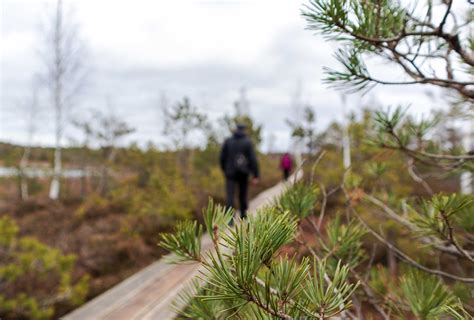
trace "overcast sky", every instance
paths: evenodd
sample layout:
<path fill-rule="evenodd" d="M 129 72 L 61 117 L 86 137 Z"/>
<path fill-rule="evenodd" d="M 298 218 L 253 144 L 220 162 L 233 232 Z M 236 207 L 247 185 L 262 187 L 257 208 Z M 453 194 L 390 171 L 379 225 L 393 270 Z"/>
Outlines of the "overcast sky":
<path fill-rule="evenodd" d="M 278 139 L 274 147 L 282 151 L 289 147 L 289 129 L 285 122 L 285 118 L 296 118 L 299 112 L 291 104 L 297 88 L 301 88 L 301 102 L 315 106 L 319 126 L 322 130 L 331 120 L 342 118 L 342 105 L 339 92 L 327 88 L 322 82 L 322 66 L 337 67 L 332 54 L 336 47 L 305 29 L 305 22 L 299 13 L 303 2 L 297 0 L 261 1 L 216 0 L 212 1 L 146 0 L 65 0 L 65 6 L 74 7 L 74 19 L 80 26 L 80 34 L 87 49 L 86 64 L 88 71 L 87 82 L 74 110 L 75 116 L 81 116 L 86 110 L 96 108 L 106 109 L 107 98 L 114 107 L 114 111 L 137 130 L 127 139 L 143 145 L 150 140 L 160 144 L 164 142 L 161 132 L 162 128 L 158 106 L 162 95 L 166 95 L 168 101 L 174 102 L 186 96 L 213 120 L 233 110 L 233 103 L 239 96 L 239 88 L 245 87 L 250 105 L 250 113 L 264 128 L 264 149 L 268 144 L 268 137 L 272 135 Z M 26 140 L 24 116 L 19 105 L 29 97 L 32 75 L 43 70 L 37 49 L 41 46 L 41 26 L 45 16 L 54 8 L 54 0 L 1 0 L 1 72 L 0 141 L 22 142 Z M 431 108 L 437 107 L 435 100 L 428 98 L 424 88 L 392 87 L 376 89 L 362 99 L 356 96 L 348 98 L 348 109 L 357 109 L 361 103 L 372 101 L 383 104 L 412 103 L 417 112 L 429 112 Z M 43 98 L 39 117 L 41 125 L 33 140 L 37 144 L 52 144 L 54 131 L 51 105 Z M 66 132 L 65 144 L 75 132 Z"/>

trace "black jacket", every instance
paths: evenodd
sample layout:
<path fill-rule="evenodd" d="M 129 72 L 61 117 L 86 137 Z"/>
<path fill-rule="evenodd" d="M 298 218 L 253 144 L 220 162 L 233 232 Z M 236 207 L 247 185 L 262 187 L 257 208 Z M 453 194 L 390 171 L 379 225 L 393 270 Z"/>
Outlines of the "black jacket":
<path fill-rule="evenodd" d="M 229 178 L 235 178 L 239 174 L 236 162 L 238 156 L 243 154 L 248 162 L 248 173 L 252 175 L 257 178 L 259 177 L 259 170 L 254 149 L 253 148 L 251 141 L 242 131 L 236 131 L 233 136 L 225 140 L 221 151 L 220 158 L 220 163 L 221 167 L 225 174 Z"/>

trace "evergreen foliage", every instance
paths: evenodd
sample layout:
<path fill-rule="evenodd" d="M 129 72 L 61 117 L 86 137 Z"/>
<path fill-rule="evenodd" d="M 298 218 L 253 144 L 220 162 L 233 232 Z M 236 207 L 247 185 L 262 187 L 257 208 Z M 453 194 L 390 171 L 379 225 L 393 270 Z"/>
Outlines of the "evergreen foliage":
<path fill-rule="evenodd" d="M 400 284 L 404 297 L 414 314 L 421 319 L 435 319 L 446 313 L 449 308 L 456 309 L 456 299 L 452 293 L 445 287 L 437 277 L 432 276 L 421 273 L 422 272 L 411 270 L 402 279 Z"/>
<path fill-rule="evenodd" d="M 73 280 L 73 274 L 76 257 L 72 255 L 63 255 L 60 250 L 51 248 L 31 237 L 22 237 L 18 235 L 19 229 L 14 220 L 6 216 L 1 216 L 0 222 L 0 314 L 10 317 L 22 317 L 30 319 L 45 319 L 52 318 L 55 313 L 55 308 L 58 303 L 77 305 L 83 302 L 88 292 L 88 277 L 83 277 L 78 280 Z"/>
<path fill-rule="evenodd" d="M 339 262 L 335 268 L 330 268 L 325 261 L 314 258 L 311 264 L 308 258 L 299 261 L 292 257 L 277 254 L 281 248 L 295 239 L 297 230 L 297 218 L 288 212 L 281 212 L 272 207 L 265 207 L 247 220 L 239 221 L 234 228 L 206 222 L 213 235 L 214 249 L 207 253 L 204 258 L 198 260 L 192 255 L 181 254 L 196 240 L 184 237 L 178 242 L 166 235 L 161 245 L 181 257 L 187 256 L 188 261 L 197 260 L 202 264 L 205 270 L 200 277 L 204 289 L 199 288 L 200 281 L 196 281 L 188 291 L 181 295 L 180 299 L 188 302 L 189 306 L 182 315 L 193 318 L 225 318 L 229 316 L 243 316 L 256 315 L 260 318 L 272 317 L 288 319 L 295 317 L 317 317 L 328 318 L 350 308 L 351 304 L 350 298 L 357 286 L 348 282 L 349 269 Z M 228 221 L 229 211 L 217 206 L 213 206 L 211 201 L 205 213 L 207 221 Z M 185 232 L 190 235 L 194 233 L 186 226 L 180 225 L 178 229 L 177 236 Z"/>
<path fill-rule="evenodd" d="M 300 219 L 302 219 L 312 214 L 314 210 L 318 196 L 318 190 L 309 184 L 302 182 L 297 182 L 296 184 L 286 190 L 276 203 L 276 207 L 282 212 L 289 212 L 294 215 Z"/>

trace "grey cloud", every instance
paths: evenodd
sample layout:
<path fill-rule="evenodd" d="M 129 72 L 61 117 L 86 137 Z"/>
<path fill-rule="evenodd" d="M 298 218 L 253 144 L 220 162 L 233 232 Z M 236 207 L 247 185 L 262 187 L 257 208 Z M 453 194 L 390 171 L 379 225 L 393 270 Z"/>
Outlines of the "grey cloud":
<path fill-rule="evenodd" d="M 94 108 L 106 109 L 106 98 L 109 97 L 117 114 L 127 120 L 137 130 L 127 141 L 138 141 L 142 143 L 149 139 L 162 143 L 160 114 L 158 107 L 161 93 L 165 93 L 171 103 L 187 96 L 213 119 L 232 111 L 232 104 L 238 97 L 238 89 L 244 85 L 248 91 L 248 97 L 251 103 L 251 112 L 255 119 L 265 127 L 264 138 L 273 134 L 279 139 L 277 145 L 287 148 L 290 133 L 284 119 L 295 117 L 296 110 L 291 110 L 291 96 L 299 79 L 303 85 L 302 102 L 314 105 L 318 119 L 318 127 L 323 128 L 333 119 L 341 116 L 340 93 L 329 89 L 321 83 L 323 66 L 334 66 L 333 48 L 321 38 L 304 29 L 304 23 L 285 25 L 280 24 L 272 40 L 253 61 L 231 61 L 224 56 L 196 61 L 191 60 L 180 64 L 168 64 L 156 62 L 142 61 L 138 55 L 127 56 L 118 48 L 109 48 L 105 45 L 95 51 L 91 46 L 88 61 L 92 63 L 87 86 L 79 100 L 80 104 L 74 111 L 74 116 L 83 116 L 87 109 Z M 23 130 L 20 123 L 7 105 L 25 93 L 28 70 L 24 68 L 24 61 L 18 58 L 7 61 L 9 66 L 2 70 L 2 90 L 0 139 L 21 139 Z M 389 89 L 376 89 L 374 93 L 384 105 L 388 99 L 395 99 L 404 94 L 415 100 L 424 99 L 418 88 L 393 88 Z M 17 32 L 26 28 L 26 21 L 16 23 L 10 19 L 8 32 Z M 15 5 L 13 16 L 23 15 L 28 18 L 34 13 L 27 11 L 23 14 L 21 5 Z M 39 140 L 51 143 L 53 139 L 52 133 L 42 131 Z M 158 28 L 160 24 L 150 23 L 150 28 Z M 50 112 L 46 111 L 44 117 L 51 117 Z M 156 52 L 160 50 L 157 43 Z"/>

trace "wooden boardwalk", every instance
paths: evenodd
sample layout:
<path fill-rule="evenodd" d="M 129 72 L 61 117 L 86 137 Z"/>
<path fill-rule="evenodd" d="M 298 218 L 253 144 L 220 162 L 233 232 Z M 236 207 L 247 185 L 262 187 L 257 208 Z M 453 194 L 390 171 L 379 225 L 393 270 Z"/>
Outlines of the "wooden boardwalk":
<path fill-rule="evenodd" d="M 191 279 L 199 273 L 200 264 L 173 265 L 169 264 L 161 259 L 123 281 L 79 308 L 63 317 L 63 319 L 70 320 L 106 319 L 115 320 L 130 320 L 134 319 L 155 320 L 173 319 L 176 315 L 171 308 L 171 304 L 176 298 L 179 292 L 190 283 Z M 253 212 L 260 207 L 270 203 L 283 192 L 288 184 L 301 178 L 303 172 L 299 171 L 297 175 L 290 178 L 288 183 L 279 183 L 273 187 L 261 193 L 249 203 L 249 213 Z M 209 250 L 212 246 L 212 241 L 208 235 L 204 235 L 202 242 L 203 251 Z"/>

